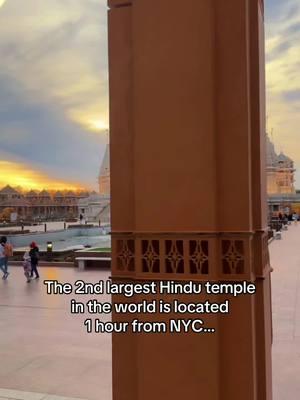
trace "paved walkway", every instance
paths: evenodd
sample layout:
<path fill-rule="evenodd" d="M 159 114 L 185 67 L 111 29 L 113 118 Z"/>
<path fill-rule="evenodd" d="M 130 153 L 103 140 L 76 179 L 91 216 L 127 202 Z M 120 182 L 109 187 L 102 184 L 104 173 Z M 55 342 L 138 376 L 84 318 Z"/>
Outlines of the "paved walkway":
<path fill-rule="evenodd" d="M 47 296 L 42 282 L 33 281 L 26 285 L 21 267 L 13 267 L 9 278 L 6 282 L 0 281 L 0 400 L 69 400 L 73 399 L 100 400 L 111 400 L 111 339 L 109 335 L 98 334 L 87 334 L 83 325 L 85 315 L 75 316 L 69 313 L 70 296 Z M 273 314 L 274 328 L 273 365 L 274 400 L 295 400 L 299 398 L 300 387 L 300 225 L 291 227 L 284 233 L 282 240 L 273 241 L 270 247 L 271 260 L 274 271 L 272 275 Z M 88 271 L 81 271 L 65 268 L 41 268 L 42 279 L 56 279 L 62 282 L 74 282 L 80 278 L 88 282 L 97 282 L 101 279 L 107 279 L 110 272 Z M 80 298 L 82 302 L 86 298 Z"/>
<path fill-rule="evenodd" d="M 109 335 L 87 334 L 83 324 L 85 316 L 70 315 L 69 310 L 70 295 L 52 296 L 47 295 L 42 280 L 26 284 L 21 267 L 12 267 L 9 279 L 5 281 L 0 280 L 0 388 L 14 390 L 13 392 L 0 392 L 0 399 L 35 400 L 63 400 L 45 396 L 49 394 L 71 398 L 77 398 L 91 400 L 111 400 L 111 340 Z M 102 279 L 107 279 L 109 272 L 89 271 L 81 271 L 65 268 L 40 268 L 41 277 L 45 279 L 56 279 L 62 282 L 74 282 L 79 279 L 83 279 L 89 282 L 96 282 Z M 36 393 L 31 395 L 22 391 Z M 16 389 L 18 396 L 13 397 Z M 81 301 L 85 301 L 85 297 L 81 296 Z"/>
<path fill-rule="evenodd" d="M 273 241 L 270 246 L 271 263 L 274 270 L 272 274 L 273 321 L 274 342 L 273 345 L 273 378 L 274 396 L 273 400 L 295 400 L 300 398 L 300 224 L 297 226 L 290 226 L 288 231 L 283 232 L 283 239 Z"/>

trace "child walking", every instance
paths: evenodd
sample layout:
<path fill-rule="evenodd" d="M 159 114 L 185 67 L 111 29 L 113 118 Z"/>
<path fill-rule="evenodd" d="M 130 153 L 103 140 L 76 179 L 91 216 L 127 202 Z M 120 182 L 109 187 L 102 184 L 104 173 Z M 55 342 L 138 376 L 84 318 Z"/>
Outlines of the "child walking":
<path fill-rule="evenodd" d="M 31 258 L 29 254 L 29 251 L 26 251 L 23 257 L 23 264 L 24 274 L 27 280 L 27 282 L 30 282 L 31 280 L 30 276 L 31 274 Z"/>

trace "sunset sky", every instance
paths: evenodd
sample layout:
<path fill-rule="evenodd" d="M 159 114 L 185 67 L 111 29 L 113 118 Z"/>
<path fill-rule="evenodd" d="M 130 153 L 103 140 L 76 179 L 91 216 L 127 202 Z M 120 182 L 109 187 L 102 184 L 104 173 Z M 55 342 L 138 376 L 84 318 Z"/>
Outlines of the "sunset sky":
<path fill-rule="evenodd" d="M 108 114 L 106 0 L 0 0 L 0 186 L 9 182 L 13 185 L 36 188 L 61 188 L 65 186 L 72 188 L 82 186 L 97 189 L 97 176 L 107 140 Z M 294 159 L 298 168 L 297 185 L 300 189 L 300 142 L 299 138 L 300 112 L 300 0 L 267 0 L 266 5 L 266 53 L 268 129 L 273 129 L 273 138 L 278 151 L 282 150 Z"/>

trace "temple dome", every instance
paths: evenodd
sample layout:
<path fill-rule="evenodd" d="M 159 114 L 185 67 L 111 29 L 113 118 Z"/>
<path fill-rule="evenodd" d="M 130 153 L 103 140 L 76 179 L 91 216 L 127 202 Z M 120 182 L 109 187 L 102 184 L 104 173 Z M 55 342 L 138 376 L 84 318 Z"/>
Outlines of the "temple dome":
<path fill-rule="evenodd" d="M 282 152 L 280 152 L 280 154 L 278 156 L 278 162 L 284 162 L 293 163 L 293 160 L 287 156 Z"/>
<path fill-rule="evenodd" d="M 276 167 L 277 165 L 277 157 L 278 157 L 276 153 L 274 144 L 271 141 L 268 135 L 266 136 L 267 146 L 267 167 Z"/>
<path fill-rule="evenodd" d="M 9 195 L 19 195 L 20 193 L 9 185 L 6 186 L 0 190 L 0 194 Z"/>

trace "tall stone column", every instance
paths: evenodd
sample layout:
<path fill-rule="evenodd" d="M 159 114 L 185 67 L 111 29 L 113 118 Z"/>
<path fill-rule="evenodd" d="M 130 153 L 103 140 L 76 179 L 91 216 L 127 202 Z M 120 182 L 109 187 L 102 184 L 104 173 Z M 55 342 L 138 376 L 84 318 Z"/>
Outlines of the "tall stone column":
<path fill-rule="evenodd" d="M 267 243 L 265 160 L 265 100 L 263 0 L 109 0 L 109 23 L 110 122 L 112 242 L 112 279 L 117 282 L 145 282 L 154 280 L 238 282 L 247 280 L 256 283 L 257 293 L 253 296 L 241 296 L 231 300 L 231 312 L 228 316 L 213 315 L 203 317 L 208 325 L 216 328 L 215 334 L 113 334 L 113 400 L 200 400 L 271 400 L 271 330 L 270 271 Z M 170 315 L 140 316 L 146 320 L 169 319 Z M 121 297 L 113 296 L 113 302 L 124 301 Z M 182 301 L 188 301 L 188 297 L 176 296 Z M 121 320 L 120 315 L 113 315 L 115 321 Z M 201 302 L 201 295 L 193 299 Z M 132 301 L 140 301 L 137 295 Z"/>

